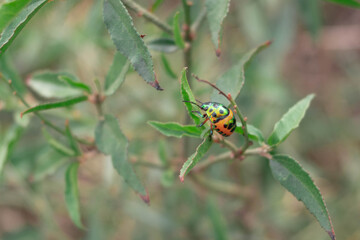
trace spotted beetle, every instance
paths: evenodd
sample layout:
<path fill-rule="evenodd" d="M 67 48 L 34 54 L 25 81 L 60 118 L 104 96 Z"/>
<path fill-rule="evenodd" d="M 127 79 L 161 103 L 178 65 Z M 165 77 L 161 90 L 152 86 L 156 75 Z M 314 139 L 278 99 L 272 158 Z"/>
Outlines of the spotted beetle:
<path fill-rule="evenodd" d="M 202 114 L 198 111 L 192 111 L 196 113 L 201 117 L 206 119 L 201 124 L 197 126 L 199 127 L 203 126 L 210 119 L 211 126 L 210 135 L 214 134 L 213 133 L 213 128 L 220 134 L 225 137 L 230 136 L 234 131 L 236 127 L 236 120 L 232 110 L 228 108 L 222 104 L 215 102 L 208 102 L 202 103 L 199 101 L 202 105 L 189 101 L 183 101 L 188 102 L 198 106 L 202 110 L 206 113 Z"/>

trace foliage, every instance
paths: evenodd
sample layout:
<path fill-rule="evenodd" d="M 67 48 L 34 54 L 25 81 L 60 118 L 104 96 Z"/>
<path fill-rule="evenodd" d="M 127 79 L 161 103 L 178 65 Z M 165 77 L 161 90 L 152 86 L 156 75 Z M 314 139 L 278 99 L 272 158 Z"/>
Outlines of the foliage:
<path fill-rule="evenodd" d="M 311 154 L 302 154 L 300 145 L 295 140 L 311 145 L 318 130 L 310 131 L 318 116 L 312 112 L 316 107 L 310 105 L 315 95 L 310 94 L 296 102 L 300 98 L 312 91 L 299 91 L 294 97 L 277 80 L 281 75 L 279 70 L 294 33 L 295 11 L 299 10 L 312 37 L 317 37 L 319 33 L 319 4 L 308 6 L 309 2 L 267 6 L 276 16 L 269 20 L 258 3 L 240 3 L 228 0 L 184 1 L 171 9 L 163 0 L 152 1 L 145 7 L 130 0 L 105 0 L 100 3 L 84 1 L 70 3 L 39 0 L 15 0 L 2 3 L 0 7 L 0 117 L 0 207 L 11 205 L 13 198 L 18 199 L 14 206 L 24 206 L 24 212 L 30 211 L 49 227 L 29 229 L 20 234 L 50 238 L 66 235 L 52 217 L 67 206 L 68 217 L 76 227 L 71 232 L 79 231 L 85 239 L 111 239 L 119 235 L 115 213 L 121 209 L 122 231 L 128 227 L 127 217 L 137 218 L 133 239 L 142 239 L 150 233 L 150 238 L 159 235 L 152 232 L 155 228 L 175 239 L 183 235 L 176 233 L 177 226 L 184 222 L 188 239 L 208 239 L 213 233 L 216 239 L 230 239 L 233 235 L 251 238 L 275 234 L 287 239 L 298 231 L 300 235 L 293 239 L 323 239 L 325 234 L 311 232 L 311 236 L 302 235 L 311 219 L 286 212 L 296 211 L 285 204 L 287 197 L 267 177 L 271 174 L 291 194 L 301 201 L 330 237 L 335 240 L 335 231 L 323 196 L 315 182 L 323 187 L 323 180 L 313 179 L 309 175 L 324 177 L 321 169 L 310 164 Z M 237 128 L 231 137 L 225 138 L 216 132 L 210 133 L 211 123 L 199 126 L 205 120 L 197 103 L 205 101 L 219 102 L 232 109 L 237 119 Z M 359 8 L 359 2 L 351 0 L 328 0 L 348 7 Z M 133 191 L 148 205 L 153 198 L 155 204 L 146 208 L 138 201 L 129 199 Z M 240 36 L 232 25 L 235 18 L 239 20 L 238 24 L 247 34 Z M 14 239 L 2 233 L 0 224 L 0 239 Z M 60 27 L 64 28 L 65 37 L 59 37 Z M 169 22 L 162 21 L 165 9 Z M 153 88 L 138 81 L 139 76 Z M 80 21 L 88 21 L 86 25 L 76 26 Z M 45 40 L 38 34 L 48 35 L 50 40 Z M 44 19 L 50 19 L 54 26 L 48 25 Z M 304 10 L 311 8 L 316 17 Z M 326 188 L 325 199 L 331 199 Z M 278 120 L 281 110 L 286 113 Z M 255 155 L 260 161 L 250 160 Z M 266 217 L 260 219 L 260 210 Z M 330 200 L 330 213 L 334 206 Z M 300 131 L 290 134 L 300 126 Z M 310 116 L 304 116 L 310 108 Z M 204 226 L 197 227 L 205 219 Z M 256 219 L 257 223 L 251 223 L 250 219 Z M 292 156 L 278 153 L 289 152 Z M 282 108 L 291 106 L 287 112 Z M 262 225 L 263 230 L 254 227 Z"/>

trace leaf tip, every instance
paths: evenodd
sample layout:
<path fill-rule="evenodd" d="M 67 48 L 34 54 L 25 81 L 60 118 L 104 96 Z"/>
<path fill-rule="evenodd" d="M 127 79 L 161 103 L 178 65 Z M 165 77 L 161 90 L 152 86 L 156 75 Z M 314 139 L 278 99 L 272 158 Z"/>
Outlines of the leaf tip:
<path fill-rule="evenodd" d="M 273 43 L 271 42 L 273 41 L 269 40 L 265 42 L 264 45 L 267 46 L 271 45 Z"/>
<path fill-rule="evenodd" d="M 333 228 L 331 231 L 327 231 L 328 234 L 332 240 L 336 240 L 336 237 Z"/>
<path fill-rule="evenodd" d="M 149 82 L 149 84 L 157 90 L 159 91 L 163 91 L 165 89 L 161 88 L 161 87 L 157 79 L 157 77 L 155 73 L 155 78 L 154 82 Z"/>
<path fill-rule="evenodd" d="M 148 205 L 150 205 L 150 198 L 148 193 L 146 193 L 146 195 L 139 194 L 140 198 Z"/>
<path fill-rule="evenodd" d="M 21 119 L 23 117 L 24 113 L 25 112 L 21 112 L 20 115 Z"/>
<path fill-rule="evenodd" d="M 184 175 L 179 175 L 179 178 L 182 183 L 184 182 Z"/>
<path fill-rule="evenodd" d="M 215 52 L 217 57 L 219 58 L 221 55 L 221 51 L 219 47 L 218 50 L 217 48 Z"/>

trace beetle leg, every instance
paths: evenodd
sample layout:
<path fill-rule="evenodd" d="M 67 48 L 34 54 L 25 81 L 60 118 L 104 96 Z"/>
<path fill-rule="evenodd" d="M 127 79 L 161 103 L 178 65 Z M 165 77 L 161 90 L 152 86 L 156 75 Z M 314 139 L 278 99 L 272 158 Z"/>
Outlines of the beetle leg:
<path fill-rule="evenodd" d="M 197 127 L 202 127 L 209 119 L 210 118 L 206 118 L 205 121 L 198 125 Z"/>
<path fill-rule="evenodd" d="M 209 136 L 211 137 L 213 134 L 213 124 L 211 124 L 210 132 Z"/>

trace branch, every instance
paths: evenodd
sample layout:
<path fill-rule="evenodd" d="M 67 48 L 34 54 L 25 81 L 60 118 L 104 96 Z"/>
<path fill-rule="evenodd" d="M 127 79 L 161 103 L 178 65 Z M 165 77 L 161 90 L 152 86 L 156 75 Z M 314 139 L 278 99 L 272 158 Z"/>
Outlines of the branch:
<path fill-rule="evenodd" d="M 173 32 L 171 27 L 167 24 L 162 21 L 156 16 L 138 4 L 131 0 L 122 0 L 122 1 L 126 7 L 127 7 L 138 14 L 138 15 L 142 16 L 149 21 L 153 23 L 168 34 L 173 35 Z"/>

